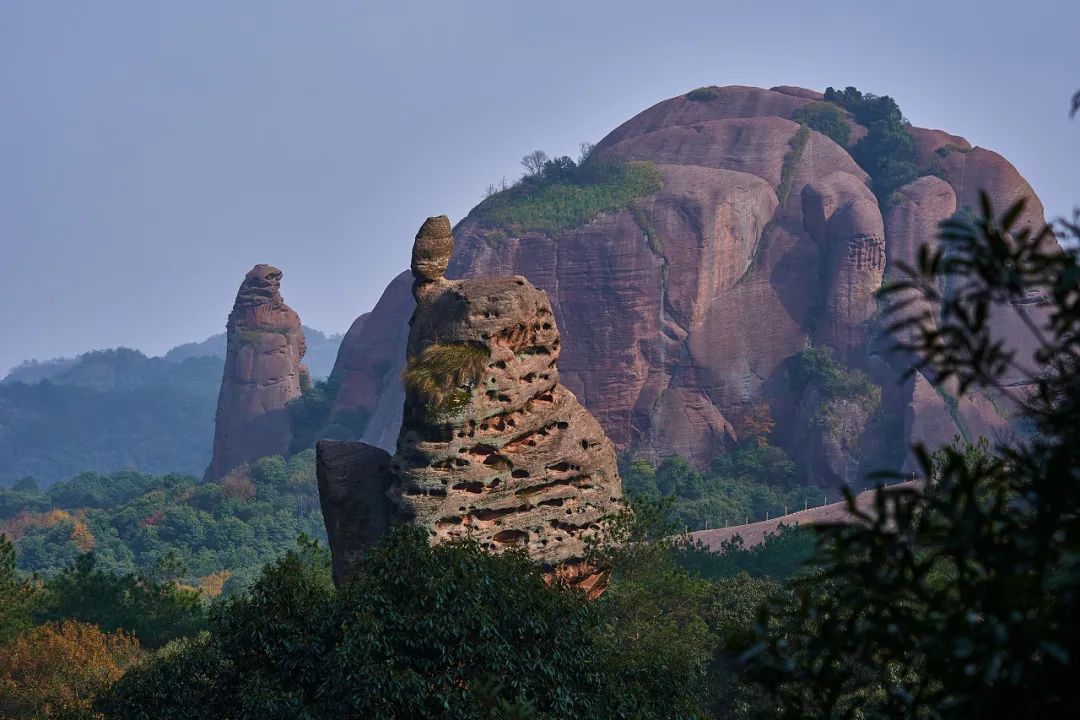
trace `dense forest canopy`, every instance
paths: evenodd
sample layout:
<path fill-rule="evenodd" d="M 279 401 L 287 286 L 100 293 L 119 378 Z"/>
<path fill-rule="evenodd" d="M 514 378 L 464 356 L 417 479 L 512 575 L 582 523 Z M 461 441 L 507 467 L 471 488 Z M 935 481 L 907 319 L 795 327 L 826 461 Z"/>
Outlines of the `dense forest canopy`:
<path fill-rule="evenodd" d="M 292 546 L 299 535 L 325 540 L 325 530 L 318 501 L 312 449 L 289 458 L 265 457 L 252 465 L 237 468 L 218 483 L 204 483 L 194 476 L 178 474 L 158 475 L 127 471 L 104 475 L 88 472 L 42 490 L 28 483 L 0 492 L 0 531 L 16 544 L 20 568 L 49 577 L 92 550 L 97 567 L 113 573 L 152 574 L 164 563 L 171 563 L 174 578 L 196 587 L 213 587 L 216 592 L 247 586 L 264 565 Z"/>

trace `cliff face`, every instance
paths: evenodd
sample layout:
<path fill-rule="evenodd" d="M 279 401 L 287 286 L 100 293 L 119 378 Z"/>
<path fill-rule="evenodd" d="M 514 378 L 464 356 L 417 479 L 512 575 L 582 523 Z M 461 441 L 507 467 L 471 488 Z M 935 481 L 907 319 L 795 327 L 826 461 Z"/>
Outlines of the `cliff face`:
<path fill-rule="evenodd" d="M 349 413 L 362 413 L 366 418 L 366 432 L 363 439 L 370 444 L 393 451 L 401 422 L 404 394 L 400 377 L 405 363 L 405 349 L 409 332 L 408 320 L 414 311 L 415 301 L 411 293 L 412 275 L 407 269 L 392 280 L 371 312 L 360 316 L 346 334 L 331 377 L 342 380 L 332 411 L 337 419 Z"/>
<path fill-rule="evenodd" d="M 301 363 L 305 350 L 305 340 L 298 315 L 286 305 L 280 293 L 281 270 L 261 263 L 249 272 L 241 285 L 227 323 L 227 353 L 217 408 L 213 456 L 205 475 L 207 480 L 217 480 L 235 467 L 263 456 L 288 453 L 292 435 L 286 404 L 301 395 L 301 375 L 307 371 Z"/>
<path fill-rule="evenodd" d="M 905 362 L 882 352 L 888 342 L 873 343 L 877 305 L 873 293 L 901 260 L 912 263 L 918 244 L 934 240 L 937 223 L 964 206 L 978 207 L 978 189 L 985 189 L 998 209 L 1021 196 L 1030 198 L 1023 222 L 1041 224 L 1043 209 L 1028 184 L 1003 157 L 940 131 L 911 128 L 923 176 L 894 193 L 883 213 L 864 173 L 848 151 L 867 131 L 848 117 L 852 135 L 847 148 L 795 121 L 799 109 L 823 96 L 807 89 L 726 87 L 694 100 L 693 93 L 663 101 L 621 125 L 596 146 L 600 158 L 651 161 L 662 175 L 662 189 L 621 210 L 600 213 L 586 224 L 556 233 L 523 232 L 511 225 L 494 227 L 475 211 L 458 225 L 449 276 L 522 275 L 547 293 L 566 345 L 560 361 L 562 381 L 596 417 L 618 448 L 653 458 L 678 451 L 701 465 L 738 437 L 737 419 L 750 403 L 769 402 L 781 437 L 796 437 L 799 399 L 793 397 L 789 358 L 809 345 L 829 345 L 846 364 L 864 369 L 883 386 L 883 410 L 895 416 L 893 446 L 921 439 L 932 445 L 952 440 L 942 434 L 970 419 L 974 430 L 1001 426 L 989 401 L 953 416 L 915 393 L 914 386 L 894 387 Z M 348 362 L 337 410 L 364 408 L 376 416 L 381 394 L 401 392 L 393 382 L 374 396 L 361 389 L 401 368 L 404 340 L 395 347 L 369 345 Z M 408 317 L 404 295 L 392 286 L 386 293 L 399 299 L 373 311 L 365 327 L 402 328 Z M 1018 345 L 1025 343 L 1022 329 L 1004 312 L 997 326 Z M 386 447 L 386 420 L 365 438 Z M 837 480 L 840 473 L 828 471 L 818 480 Z M 870 419 L 851 417 L 867 427 Z"/>
<path fill-rule="evenodd" d="M 426 529 L 435 543 L 471 538 L 490 550 L 518 547 L 566 580 L 592 576 L 583 564 L 586 538 L 600 529 L 603 517 L 620 508 L 621 493 L 614 448 L 597 421 L 559 381 L 560 334 L 547 295 L 519 276 L 448 280 L 443 277 L 453 248 L 449 221 L 444 216 L 428 219 L 417 236 L 412 265 L 415 311 L 409 324 L 403 415 L 395 457 L 363 443 L 318 443 L 320 489 L 338 582 L 347 577 L 360 549 L 371 542 L 390 515 L 389 524 L 408 521 Z M 388 497 L 392 509 L 380 511 L 375 497 Z"/>

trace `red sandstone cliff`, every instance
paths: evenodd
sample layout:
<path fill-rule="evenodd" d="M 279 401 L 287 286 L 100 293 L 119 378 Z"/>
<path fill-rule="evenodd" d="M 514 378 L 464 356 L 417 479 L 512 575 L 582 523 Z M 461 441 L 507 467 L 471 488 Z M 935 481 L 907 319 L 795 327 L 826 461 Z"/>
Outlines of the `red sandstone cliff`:
<path fill-rule="evenodd" d="M 610 158 L 652 161 L 662 174 L 663 189 L 637 202 L 637 211 L 603 212 L 588 223 L 553 236 L 491 227 L 471 214 L 454 231 L 457 243 L 449 275 L 460 278 L 521 274 L 547 293 L 566 342 L 560 365 L 563 382 L 596 417 L 617 446 L 652 458 L 677 451 L 702 464 L 738 435 L 737 419 L 750 404 L 768 402 L 777 421 L 777 435 L 790 446 L 828 446 L 806 439 L 789 370 L 791 356 L 809 345 L 830 345 L 847 363 L 865 370 L 881 385 L 886 412 L 895 419 L 886 446 L 922 440 L 934 445 L 950 441 L 957 432 L 991 433 L 1005 423 L 989 400 L 977 397 L 950 410 L 921 379 L 896 385 L 904 361 L 870 344 L 877 307 L 873 294 L 900 259 L 910 263 L 919 244 L 933 241 L 938 223 L 965 205 L 977 207 L 977 191 L 985 189 L 999 209 L 1021 196 L 1030 197 L 1025 223 L 1042 223 L 1043 209 L 1030 187 L 1005 158 L 938 130 L 910 129 L 925 175 L 899 190 L 884 216 L 861 168 L 845 148 L 817 132 L 802 130 L 793 117 L 798 109 L 822 96 L 800 88 L 726 87 L 704 101 L 681 95 L 657 104 L 616 128 L 595 149 Z M 342 387 L 334 412 L 363 409 L 379 420 L 369 426 L 366 440 L 391 449 L 398 419 L 384 409 L 402 405 L 397 375 L 404 363 L 406 324 L 413 307 L 400 276 L 386 293 L 340 361 Z M 844 420 L 852 437 L 873 432 L 871 417 L 854 413 Z M 1025 340 L 1006 316 L 998 323 L 1017 344 Z M 827 463 L 818 469 L 829 481 L 850 475 Z M 852 121 L 852 146 L 866 131 Z M 824 458 L 837 455 L 836 447 L 813 451 Z"/>
<path fill-rule="evenodd" d="M 227 354 L 217 410 L 213 457 L 204 477 L 209 480 L 217 480 L 236 467 L 266 455 L 283 454 L 289 450 L 292 434 L 286 404 L 301 395 L 301 375 L 307 371 L 301 363 L 306 347 L 299 317 L 284 301 L 280 293 L 281 270 L 261 263 L 249 272 L 241 285 L 227 324 Z"/>

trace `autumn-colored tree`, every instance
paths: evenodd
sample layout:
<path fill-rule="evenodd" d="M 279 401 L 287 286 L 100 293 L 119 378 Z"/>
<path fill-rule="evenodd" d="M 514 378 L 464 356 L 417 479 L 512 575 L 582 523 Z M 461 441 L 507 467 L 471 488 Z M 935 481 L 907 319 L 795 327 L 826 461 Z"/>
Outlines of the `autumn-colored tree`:
<path fill-rule="evenodd" d="M 252 500 L 255 496 L 256 488 L 250 477 L 250 469 L 248 465 L 244 464 L 232 470 L 221 479 L 222 493 L 225 497 L 242 500 Z"/>
<path fill-rule="evenodd" d="M 760 447 L 766 445 L 776 425 L 767 403 L 757 403 L 743 408 L 734 419 L 740 440 L 753 442 Z"/>
<path fill-rule="evenodd" d="M 52 528 L 61 523 L 71 521 L 71 515 L 67 511 L 55 508 L 46 512 L 39 512 L 23 511 L 8 520 L 0 527 L 0 531 L 13 541 L 19 540 L 31 528 Z"/>
<path fill-rule="evenodd" d="M 37 621 L 60 621 L 72 619 L 93 624 L 107 632 L 121 629 L 137 638 L 144 647 L 158 648 L 174 638 L 197 634 L 207 622 L 207 609 L 200 590 L 177 583 L 179 560 L 172 552 L 160 557 L 153 577 L 116 574 L 101 567 L 92 552 L 79 557 L 70 567 L 48 579 L 44 584 L 41 601 L 34 614 Z"/>
<path fill-rule="evenodd" d="M 90 709 L 94 695 L 120 678 L 127 667 L 139 657 L 140 649 L 137 640 L 121 631 L 106 634 L 93 625 L 68 620 L 58 623 L 49 623 L 25 631 L 0 649 L 0 716 L 7 718 L 99 718 Z"/>
<path fill-rule="evenodd" d="M 231 572 L 228 568 L 221 571 L 209 574 L 200 579 L 198 585 L 200 590 L 208 597 L 218 597 L 221 593 L 225 584 L 231 576 Z"/>
<path fill-rule="evenodd" d="M 76 519 L 73 525 L 71 538 L 80 552 L 84 553 L 89 552 L 96 546 L 96 539 L 88 525 L 81 519 Z"/>

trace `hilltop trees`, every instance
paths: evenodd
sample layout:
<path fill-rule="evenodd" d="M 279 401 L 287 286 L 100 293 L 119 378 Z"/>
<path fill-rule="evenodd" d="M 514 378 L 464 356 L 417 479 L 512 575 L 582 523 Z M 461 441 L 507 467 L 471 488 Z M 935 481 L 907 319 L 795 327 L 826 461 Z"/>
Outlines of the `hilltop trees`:
<path fill-rule="evenodd" d="M 852 113 L 856 121 L 867 128 L 867 134 L 851 149 L 852 156 L 871 177 L 874 192 L 882 206 L 887 206 L 891 200 L 892 193 L 920 175 L 913 140 L 908 130 L 909 124 L 892 97 L 864 93 L 850 86 L 841 91 L 831 87 L 827 88 L 824 97 L 825 101 L 837 104 Z M 815 114 L 814 122 L 822 122 Z"/>

